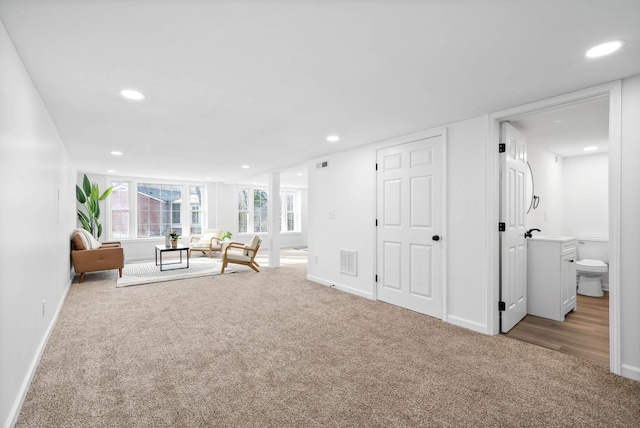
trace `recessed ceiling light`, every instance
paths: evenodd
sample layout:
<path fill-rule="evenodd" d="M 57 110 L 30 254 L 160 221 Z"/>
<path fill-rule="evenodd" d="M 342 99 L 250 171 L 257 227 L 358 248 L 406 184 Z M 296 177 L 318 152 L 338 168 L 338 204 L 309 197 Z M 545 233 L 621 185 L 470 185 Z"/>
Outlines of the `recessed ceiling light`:
<path fill-rule="evenodd" d="M 241 165 L 241 168 L 246 169 L 250 168 L 250 166 L 248 165 Z"/>
<path fill-rule="evenodd" d="M 106 171 L 109 173 L 114 173 L 117 171 L 110 169 Z"/>
<path fill-rule="evenodd" d="M 204 178 L 207 180 L 211 180 L 213 178 L 209 177 Z"/>
<path fill-rule="evenodd" d="M 594 58 L 604 56 L 612 53 L 616 51 L 622 47 L 625 42 L 621 40 L 617 40 L 598 45 L 590 49 L 586 52 L 586 56 L 590 58 Z"/>
<path fill-rule="evenodd" d="M 124 154 L 123 153 L 119 151 L 112 151 L 109 153 L 116 156 L 120 156 Z"/>
<path fill-rule="evenodd" d="M 141 100 L 145 99 L 145 95 L 140 92 L 135 90 L 128 89 L 120 90 L 120 94 L 124 97 L 131 100 Z"/>
<path fill-rule="evenodd" d="M 338 142 L 340 140 L 339 136 L 335 135 L 331 135 L 327 137 L 327 141 L 330 142 Z"/>
<path fill-rule="evenodd" d="M 595 146 L 589 146 L 582 149 L 585 151 L 592 151 L 597 150 L 597 147 Z"/>
<path fill-rule="evenodd" d="M 303 173 L 296 173 L 296 176 L 303 176 Z"/>

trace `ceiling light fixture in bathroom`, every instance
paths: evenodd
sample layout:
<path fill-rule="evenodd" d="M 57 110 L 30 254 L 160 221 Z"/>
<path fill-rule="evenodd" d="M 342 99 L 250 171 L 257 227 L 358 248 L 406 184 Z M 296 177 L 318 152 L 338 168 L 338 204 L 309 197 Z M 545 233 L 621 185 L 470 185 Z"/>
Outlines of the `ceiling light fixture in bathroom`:
<path fill-rule="evenodd" d="M 590 58 L 594 58 L 603 56 L 608 55 L 618 50 L 623 46 L 625 42 L 621 40 L 615 40 L 617 41 L 612 41 L 601 44 L 594 47 L 590 49 L 586 52 L 586 56 Z"/>
<path fill-rule="evenodd" d="M 129 89 L 124 89 L 120 91 L 120 93 L 123 97 L 128 99 L 131 100 L 141 100 L 145 99 L 145 95 L 138 91 Z"/>

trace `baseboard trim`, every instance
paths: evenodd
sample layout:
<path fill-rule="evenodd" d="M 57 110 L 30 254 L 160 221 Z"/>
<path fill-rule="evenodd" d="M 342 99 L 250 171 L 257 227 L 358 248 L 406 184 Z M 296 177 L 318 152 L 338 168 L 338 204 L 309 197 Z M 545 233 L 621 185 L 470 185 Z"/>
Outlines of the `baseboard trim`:
<path fill-rule="evenodd" d="M 486 325 L 455 316 L 449 315 L 444 321 L 454 325 L 484 334 L 492 334 L 488 330 Z"/>
<path fill-rule="evenodd" d="M 12 407 L 4 426 L 6 428 L 14 427 L 17 422 L 17 420 L 32 381 L 51 334 L 56 323 L 73 281 L 73 276 L 68 282 L 54 314 L 40 343 L 28 370 L 15 401 Z"/>
<path fill-rule="evenodd" d="M 307 275 L 306 279 L 313 282 L 342 291 L 372 300 L 374 300 L 373 295 L 358 289 L 340 284 L 322 279 L 311 275 Z"/>
<path fill-rule="evenodd" d="M 640 367 L 637 367 L 626 364 L 622 364 L 621 367 L 621 374 L 622 376 L 633 380 L 640 381 Z"/>

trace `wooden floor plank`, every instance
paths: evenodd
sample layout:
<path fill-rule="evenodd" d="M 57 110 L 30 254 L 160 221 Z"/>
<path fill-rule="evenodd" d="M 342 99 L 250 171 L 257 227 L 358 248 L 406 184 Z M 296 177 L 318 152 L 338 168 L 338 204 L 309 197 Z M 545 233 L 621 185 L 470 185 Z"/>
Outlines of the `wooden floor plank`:
<path fill-rule="evenodd" d="M 609 364 L 609 297 L 607 291 L 603 297 L 594 297 L 578 295 L 576 310 L 567 314 L 564 321 L 557 321 L 531 315 L 528 315 L 506 334 L 509 337 L 607 365 Z"/>

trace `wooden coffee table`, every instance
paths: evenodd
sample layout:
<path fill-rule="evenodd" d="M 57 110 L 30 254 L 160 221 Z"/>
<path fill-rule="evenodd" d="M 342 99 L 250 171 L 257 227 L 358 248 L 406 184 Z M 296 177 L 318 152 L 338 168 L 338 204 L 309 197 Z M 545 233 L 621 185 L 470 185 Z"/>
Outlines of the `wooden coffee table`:
<path fill-rule="evenodd" d="M 168 270 L 172 270 L 183 269 L 189 268 L 189 246 L 179 244 L 175 247 L 163 245 L 155 245 L 155 265 L 160 267 L 160 271 Z M 178 250 L 180 257 L 179 262 L 163 263 L 163 253 L 168 252 L 173 252 Z M 186 266 L 173 268 L 169 269 L 163 269 L 164 266 L 179 264 L 183 264 L 183 257 L 182 252 L 185 251 L 186 255 Z"/>

